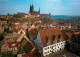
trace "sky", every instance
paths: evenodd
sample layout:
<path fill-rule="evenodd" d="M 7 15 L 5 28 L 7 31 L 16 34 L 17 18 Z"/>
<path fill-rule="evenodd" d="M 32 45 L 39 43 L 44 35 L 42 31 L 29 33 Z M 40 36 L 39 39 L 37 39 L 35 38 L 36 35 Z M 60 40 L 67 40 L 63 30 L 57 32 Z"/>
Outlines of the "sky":
<path fill-rule="evenodd" d="M 29 11 L 30 5 L 33 4 L 34 6 L 35 11 L 39 11 L 38 10 L 40 7 L 41 14 L 47 14 L 51 13 L 51 15 L 67 15 L 76 16 L 80 16 L 80 0 L 0 0 L 0 15 L 5 15 L 9 13 L 12 14 L 16 14 L 18 12 L 28 13 Z"/>

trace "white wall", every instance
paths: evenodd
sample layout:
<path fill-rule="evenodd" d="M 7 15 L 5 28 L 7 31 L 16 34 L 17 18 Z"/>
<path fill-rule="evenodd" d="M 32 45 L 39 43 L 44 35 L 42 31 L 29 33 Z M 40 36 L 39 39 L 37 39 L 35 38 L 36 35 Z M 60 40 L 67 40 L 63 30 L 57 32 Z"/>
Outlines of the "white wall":
<path fill-rule="evenodd" d="M 65 41 L 61 41 L 63 42 L 56 43 L 52 45 L 47 46 L 43 48 L 43 56 L 46 56 L 54 52 L 57 52 L 64 49 L 65 45 Z"/>
<path fill-rule="evenodd" d="M 18 54 L 17 57 L 22 57 L 22 54 Z"/>

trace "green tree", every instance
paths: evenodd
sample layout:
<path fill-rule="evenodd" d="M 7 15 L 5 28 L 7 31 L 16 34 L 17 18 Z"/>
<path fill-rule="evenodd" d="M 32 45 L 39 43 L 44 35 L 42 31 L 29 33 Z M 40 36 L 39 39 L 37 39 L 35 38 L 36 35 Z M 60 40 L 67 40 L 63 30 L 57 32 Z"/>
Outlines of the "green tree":
<path fill-rule="evenodd" d="M 5 34 L 0 34 L 0 40 L 1 42 L 4 38 Z"/>
<path fill-rule="evenodd" d="M 74 34 L 72 34 L 70 47 L 71 52 L 75 53 L 76 55 L 80 56 L 80 45 L 78 40 L 80 40 L 80 39 L 76 39 L 79 37 L 80 37 L 78 34 L 77 38 Z"/>
<path fill-rule="evenodd" d="M 10 53 L 1 53 L 2 56 L 0 57 L 15 57 L 15 55 L 11 55 Z"/>
<path fill-rule="evenodd" d="M 22 16 L 22 14 L 14 14 L 13 17 L 17 18 L 21 18 Z"/>
<path fill-rule="evenodd" d="M 41 29 L 41 27 L 40 25 L 38 29 Z"/>

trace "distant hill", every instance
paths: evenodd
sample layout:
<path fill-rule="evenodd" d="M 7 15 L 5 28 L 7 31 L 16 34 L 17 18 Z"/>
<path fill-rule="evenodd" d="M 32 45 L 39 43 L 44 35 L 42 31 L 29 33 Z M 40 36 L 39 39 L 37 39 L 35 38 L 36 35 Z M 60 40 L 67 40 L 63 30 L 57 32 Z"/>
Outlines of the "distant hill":
<path fill-rule="evenodd" d="M 55 18 L 71 18 L 80 17 L 80 16 L 74 16 L 62 15 L 53 15 L 50 17 Z"/>
<path fill-rule="evenodd" d="M 53 15 L 52 14 L 51 19 L 56 22 L 66 23 L 75 24 L 79 24 L 80 26 L 80 16 L 71 16 L 59 15 Z"/>

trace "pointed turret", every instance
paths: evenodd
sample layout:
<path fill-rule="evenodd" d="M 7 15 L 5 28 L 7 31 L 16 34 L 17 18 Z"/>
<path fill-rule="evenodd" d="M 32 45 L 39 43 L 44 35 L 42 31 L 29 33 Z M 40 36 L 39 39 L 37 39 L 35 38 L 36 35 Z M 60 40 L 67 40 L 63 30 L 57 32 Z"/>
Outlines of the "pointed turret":
<path fill-rule="evenodd" d="M 51 17 L 51 13 L 49 13 L 50 18 Z"/>
<path fill-rule="evenodd" d="M 31 12 L 31 5 L 30 3 L 30 8 L 29 12 Z"/>
<path fill-rule="evenodd" d="M 34 7 L 32 3 L 32 12 L 34 12 Z"/>
<path fill-rule="evenodd" d="M 38 12 L 40 13 L 40 7 Z"/>

